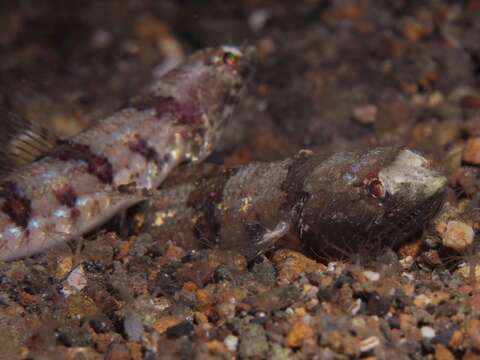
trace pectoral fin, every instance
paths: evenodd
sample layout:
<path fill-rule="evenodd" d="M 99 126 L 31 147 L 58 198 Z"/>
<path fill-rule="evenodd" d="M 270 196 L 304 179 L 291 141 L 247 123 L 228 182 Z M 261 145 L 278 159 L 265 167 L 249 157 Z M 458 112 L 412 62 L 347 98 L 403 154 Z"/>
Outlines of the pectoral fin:
<path fill-rule="evenodd" d="M 250 244 L 251 248 L 247 252 L 247 258 L 253 258 L 267 251 L 275 245 L 275 243 L 288 233 L 290 229 L 290 224 L 284 221 L 280 221 L 275 227 L 274 229 L 269 229 L 256 222 L 254 223 L 251 222 L 246 224 L 246 229 L 249 239 L 253 242 Z"/>

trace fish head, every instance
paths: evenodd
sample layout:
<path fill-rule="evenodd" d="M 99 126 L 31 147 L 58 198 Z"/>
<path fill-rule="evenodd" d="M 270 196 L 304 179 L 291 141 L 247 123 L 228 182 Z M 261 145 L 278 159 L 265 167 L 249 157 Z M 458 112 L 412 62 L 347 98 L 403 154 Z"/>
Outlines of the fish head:
<path fill-rule="evenodd" d="M 314 169 L 304 182 L 305 202 L 299 217 L 300 232 L 305 243 L 321 256 L 333 257 L 356 254 L 363 249 L 370 254 L 384 250 L 386 246 L 394 248 L 419 234 L 441 206 L 445 197 L 447 178 L 434 167 L 432 163 L 419 153 L 405 148 L 379 148 L 362 152 L 341 153 L 317 163 L 312 159 Z"/>
<path fill-rule="evenodd" d="M 251 76 L 255 61 L 255 49 L 251 47 L 222 46 L 217 48 L 209 48 L 200 53 L 199 57 L 204 61 L 200 67 L 205 69 L 204 73 L 199 79 L 199 84 L 197 92 L 194 96 L 195 100 L 201 109 L 204 117 L 205 141 L 202 145 L 198 155 L 198 159 L 202 160 L 212 152 L 214 147 L 228 122 L 245 93 Z"/>
<path fill-rule="evenodd" d="M 199 134 L 195 160 L 202 160 L 211 153 L 221 134 L 228 120 L 244 93 L 252 73 L 255 61 L 255 48 L 248 46 L 244 47 L 228 46 L 222 46 L 203 49 L 196 52 L 186 58 L 185 62 L 165 75 L 153 90 L 158 97 L 175 99 L 176 108 L 187 124 Z"/>

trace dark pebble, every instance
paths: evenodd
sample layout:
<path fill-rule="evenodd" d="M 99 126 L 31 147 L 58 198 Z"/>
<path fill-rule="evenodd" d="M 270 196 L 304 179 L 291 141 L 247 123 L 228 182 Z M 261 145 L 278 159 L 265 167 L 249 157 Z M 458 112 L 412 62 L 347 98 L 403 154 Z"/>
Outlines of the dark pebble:
<path fill-rule="evenodd" d="M 167 271 L 160 271 L 157 275 L 155 285 L 155 287 L 158 293 L 165 296 L 173 296 L 181 287 L 181 285 L 170 271 L 166 270 Z"/>
<path fill-rule="evenodd" d="M 226 281 L 231 283 L 234 277 L 229 267 L 227 266 L 220 266 L 215 272 L 213 276 L 213 278 L 214 282 L 218 283 Z"/>
<path fill-rule="evenodd" d="M 166 330 L 166 334 L 167 338 L 177 338 L 183 336 L 188 336 L 192 334 L 194 330 L 194 328 L 191 322 L 186 320 L 186 321 L 181 322 L 178 324 L 171 327 Z"/>
<path fill-rule="evenodd" d="M 406 306 L 411 304 L 411 299 L 403 293 L 403 291 L 397 289 L 391 299 L 392 304 L 396 309 L 403 310 Z"/>
<path fill-rule="evenodd" d="M 367 303 L 367 311 L 369 315 L 373 315 L 382 316 L 388 313 L 391 304 L 391 300 L 383 297 L 378 296 L 380 295 L 371 296 Z"/>
<path fill-rule="evenodd" d="M 352 277 L 350 273 L 342 273 L 337 279 L 335 282 L 334 287 L 338 289 L 345 285 L 345 284 L 350 285 L 354 283 L 354 279 Z"/>
<path fill-rule="evenodd" d="M 388 323 L 391 329 L 400 329 L 400 321 L 398 317 L 396 316 L 394 316 L 388 319 Z"/>
<path fill-rule="evenodd" d="M 89 332 L 84 328 L 63 327 L 58 329 L 57 330 L 56 334 L 57 338 L 57 342 L 62 345 L 68 347 L 84 347 L 91 346 L 92 342 Z"/>
<path fill-rule="evenodd" d="M 257 281 L 258 281 L 264 285 L 268 286 L 272 286 L 275 284 L 276 276 L 275 266 L 267 259 L 265 257 L 262 262 L 256 263 L 253 266 L 251 271 Z"/>
<path fill-rule="evenodd" d="M 460 328 L 457 324 L 451 324 L 453 325 L 447 327 L 443 329 L 441 329 L 436 332 L 436 336 L 432 339 L 432 343 L 437 344 L 441 344 L 447 347 L 448 347 L 453 333 Z"/>
<path fill-rule="evenodd" d="M 87 260 L 83 262 L 83 266 L 84 268 L 87 273 L 103 273 L 106 271 L 106 267 L 104 263 L 99 261 L 97 261 Z"/>
<path fill-rule="evenodd" d="M 100 319 L 91 319 L 89 322 L 89 324 L 93 329 L 96 333 L 106 333 L 110 331 L 111 330 L 111 326 L 105 321 Z"/>
<path fill-rule="evenodd" d="M 334 296 L 334 292 L 329 288 L 320 288 L 317 295 L 320 302 L 331 302 Z"/>

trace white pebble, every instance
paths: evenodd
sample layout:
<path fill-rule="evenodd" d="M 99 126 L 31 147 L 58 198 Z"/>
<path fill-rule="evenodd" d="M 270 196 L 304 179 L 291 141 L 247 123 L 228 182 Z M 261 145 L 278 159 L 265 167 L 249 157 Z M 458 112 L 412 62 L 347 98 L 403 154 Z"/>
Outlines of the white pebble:
<path fill-rule="evenodd" d="M 358 123 L 363 124 L 370 124 L 375 122 L 377 118 L 378 114 L 378 109 L 375 105 L 371 104 L 365 104 L 367 105 L 360 106 L 354 109 L 353 112 L 353 117 Z"/>
<path fill-rule="evenodd" d="M 355 316 L 361 308 L 362 302 L 362 300 L 357 298 L 351 310 L 351 314 Z"/>
<path fill-rule="evenodd" d="M 64 283 L 63 289 L 62 290 L 63 294 L 67 297 L 74 293 L 81 291 L 87 284 L 87 279 L 82 265 L 77 266 L 68 276 Z"/>
<path fill-rule="evenodd" d="M 400 260 L 400 263 L 403 269 L 407 270 L 411 268 L 415 261 L 415 259 L 411 256 L 409 255 L 404 258 Z"/>
<path fill-rule="evenodd" d="M 423 338 L 431 339 L 435 337 L 436 334 L 434 329 L 432 327 L 428 326 L 423 326 L 421 329 L 421 334 Z"/>
<path fill-rule="evenodd" d="M 367 352 L 380 345 L 380 341 L 378 337 L 376 336 L 371 336 L 361 341 L 360 346 L 360 351 L 363 352 Z"/>
<path fill-rule="evenodd" d="M 380 274 L 377 272 L 367 270 L 363 272 L 363 274 L 369 281 L 374 282 L 378 281 L 380 278 Z"/>
<path fill-rule="evenodd" d="M 234 352 L 237 350 L 238 342 L 238 337 L 237 337 L 233 335 L 229 335 L 224 339 L 224 343 L 228 350 L 232 352 Z"/>

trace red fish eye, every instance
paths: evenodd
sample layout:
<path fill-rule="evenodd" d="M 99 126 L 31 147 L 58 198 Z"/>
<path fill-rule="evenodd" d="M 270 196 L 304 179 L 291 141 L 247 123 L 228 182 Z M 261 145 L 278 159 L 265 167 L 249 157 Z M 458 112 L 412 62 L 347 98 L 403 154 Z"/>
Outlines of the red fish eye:
<path fill-rule="evenodd" d="M 368 190 L 373 197 L 378 198 L 384 198 L 385 196 L 385 189 L 382 182 L 378 179 L 372 179 L 368 184 Z"/>
<path fill-rule="evenodd" d="M 225 65 L 232 66 L 236 65 L 238 61 L 238 56 L 231 52 L 225 52 L 223 56 L 223 62 Z"/>

